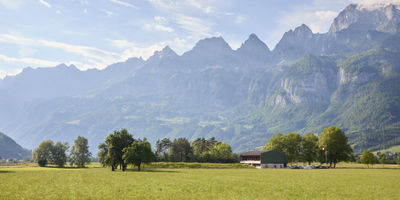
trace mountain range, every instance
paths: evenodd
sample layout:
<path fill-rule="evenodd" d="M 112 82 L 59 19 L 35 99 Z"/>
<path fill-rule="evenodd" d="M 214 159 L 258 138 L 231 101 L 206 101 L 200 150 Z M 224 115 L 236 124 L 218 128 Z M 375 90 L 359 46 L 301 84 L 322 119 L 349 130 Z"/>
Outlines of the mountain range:
<path fill-rule="evenodd" d="M 326 127 L 334 125 L 344 130 L 356 152 L 366 149 L 374 150 L 400 144 L 400 16 L 399 6 L 393 5 L 370 9 L 353 4 L 346 7 L 334 20 L 328 32 L 315 34 L 304 24 L 285 33 L 273 51 L 253 33 L 234 51 L 222 37 L 205 38 L 199 41 L 191 50 L 179 55 L 167 46 L 146 60 L 139 58 L 131 58 L 124 62 L 112 64 L 103 70 L 91 69 L 82 72 L 74 66 L 62 64 L 51 68 L 26 68 L 18 75 L 5 77 L 0 83 L 0 129 L 26 148 L 33 148 L 46 139 L 71 142 L 79 135 L 89 138 L 91 151 L 95 152 L 99 143 L 114 130 L 126 128 L 136 137 L 145 137 L 152 142 L 165 137 L 173 138 L 182 137 L 193 139 L 200 137 L 215 137 L 230 144 L 236 152 L 254 149 L 265 144 L 271 135 L 280 132 L 320 133 Z"/>

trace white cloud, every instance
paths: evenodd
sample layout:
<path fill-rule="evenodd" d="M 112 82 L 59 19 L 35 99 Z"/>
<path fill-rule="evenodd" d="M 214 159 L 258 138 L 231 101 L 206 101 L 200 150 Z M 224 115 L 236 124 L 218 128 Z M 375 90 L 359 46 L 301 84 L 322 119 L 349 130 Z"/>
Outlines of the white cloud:
<path fill-rule="evenodd" d="M 154 19 L 157 23 L 162 24 L 168 24 L 168 20 L 164 17 L 160 16 L 154 16 Z"/>
<path fill-rule="evenodd" d="M 27 2 L 24 0 L 0 0 L 0 4 L 7 8 L 7 9 L 11 9 L 13 10 L 17 9 L 25 3 Z"/>
<path fill-rule="evenodd" d="M 69 52 L 79 55 L 81 55 L 88 59 L 93 59 L 97 61 L 93 63 L 96 64 L 102 65 L 106 64 L 110 64 L 115 61 L 116 58 L 118 58 L 118 54 L 100 49 L 92 47 L 77 45 L 73 45 L 65 43 L 58 42 L 45 40 L 39 40 L 38 42 L 42 45 L 63 50 Z"/>
<path fill-rule="evenodd" d="M 107 17 L 110 17 L 114 15 L 114 13 L 108 10 L 102 10 L 106 13 Z"/>
<path fill-rule="evenodd" d="M 13 76 L 20 73 L 21 71 L 22 73 L 22 69 L 16 69 L 5 71 L 0 69 L 0 79 L 2 79 L 7 76 Z"/>
<path fill-rule="evenodd" d="M 126 40 L 114 40 L 108 39 L 108 40 L 111 44 L 114 47 L 120 49 L 124 49 L 134 46 L 135 44 Z"/>
<path fill-rule="evenodd" d="M 10 57 L 0 54 L 0 59 L 6 62 L 21 62 L 23 63 L 36 65 L 41 66 L 55 66 L 61 63 L 61 62 L 52 61 L 39 59 L 35 58 L 23 57 L 25 58 L 16 58 Z"/>
<path fill-rule="evenodd" d="M 193 0 L 173 0 L 175 1 L 169 0 L 149 0 L 150 3 L 154 6 L 164 11 L 174 12 L 181 13 L 191 13 L 194 11 L 200 11 L 207 14 L 214 13 L 218 10 L 213 6 L 208 4 L 214 3 L 212 2 L 214 1 L 209 1 L 201 0 L 203 1 Z"/>
<path fill-rule="evenodd" d="M 177 15 L 174 19 L 175 23 L 177 23 L 180 27 L 181 28 L 187 31 L 194 36 L 207 37 L 211 36 L 210 31 L 211 33 L 211 29 L 215 24 L 215 23 L 207 21 L 204 20 L 199 18 L 185 15 Z"/>
<path fill-rule="evenodd" d="M 246 18 L 244 16 L 238 15 L 237 17 L 236 15 L 235 23 L 239 23 L 238 24 L 244 23 L 243 22 Z"/>
<path fill-rule="evenodd" d="M 118 0 L 110 0 L 111 2 L 119 4 L 124 6 L 133 8 L 138 9 L 138 7 L 134 5 L 133 4 Z"/>
<path fill-rule="evenodd" d="M 50 4 L 44 0 L 39 0 L 40 3 L 45 6 L 49 8 L 53 7 L 50 5 L 52 4 Z"/>
<path fill-rule="evenodd" d="M 154 19 L 154 23 L 148 23 L 144 25 L 144 29 L 152 31 L 155 30 L 157 31 L 170 32 L 170 33 L 175 31 L 174 29 L 168 26 L 168 20 L 164 17 L 159 16 L 155 16 Z"/>

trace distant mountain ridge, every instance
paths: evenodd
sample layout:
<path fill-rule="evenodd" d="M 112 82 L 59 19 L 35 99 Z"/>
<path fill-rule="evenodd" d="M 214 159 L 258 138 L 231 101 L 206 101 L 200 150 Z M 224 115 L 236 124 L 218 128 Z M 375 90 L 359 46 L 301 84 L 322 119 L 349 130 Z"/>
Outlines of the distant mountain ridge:
<path fill-rule="evenodd" d="M 396 85 L 400 85 L 400 20 L 399 9 L 392 5 L 371 9 L 365 9 L 357 5 L 348 5 L 335 19 L 328 33 L 315 34 L 304 24 L 285 33 L 273 51 L 253 33 L 236 51 L 221 37 L 214 37 L 201 40 L 190 50 L 179 56 L 168 45 L 146 60 L 135 58 L 108 66 L 103 70 L 80 71 L 74 66 L 59 65 L 53 68 L 24 69 L 20 74 L 0 80 L 0 115 L 0 129 L 5 131 L 23 145 L 30 148 L 37 146 L 42 140 L 49 139 L 72 142 L 79 134 L 88 137 L 92 151 L 96 151 L 96 145 L 115 129 L 127 128 L 137 137 L 147 137 L 151 142 L 164 137 L 187 137 L 191 139 L 199 137 L 215 137 L 232 145 L 235 151 L 251 150 L 266 143 L 269 137 L 276 132 L 290 132 L 294 131 L 319 133 L 328 125 L 335 125 L 345 130 L 353 146 L 358 150 L 369 148 L 380 148 L 380 144 L 391 145 L 398 144 L 400 125 L 400 95 Z"/>

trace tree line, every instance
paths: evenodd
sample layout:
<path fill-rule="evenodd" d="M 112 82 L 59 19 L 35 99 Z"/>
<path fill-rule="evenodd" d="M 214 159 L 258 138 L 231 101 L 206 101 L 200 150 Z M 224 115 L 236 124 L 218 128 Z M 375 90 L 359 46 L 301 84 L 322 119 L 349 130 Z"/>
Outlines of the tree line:
<path fill-rule="evenodd" d="M 369 169 L 370 164 L 372 166 L 375 164 L 382 164 L 382 167 L 384 167 L 384 164 L 396 164 L 394 163 L 400 164 L 400 154 L 396 154 L 391 156 L 388 156 L 384 153 L 378 152 L 376 156 L 374 153 L 367 151 L 369 150 L 364 150 L 364 151 L 361 156 L 359 161 L 363 164 L 366 164 Z"/>
<path fill-rule="evenodd" d="M 265 146 L 264 145 L 263 150 L 273 150 L 285 153 L 287 156 L 290 163 L 297 162 L 307 162 L 311 165 L 311 162 L 318 161 L 321 163 L 328 163 L 332 166 L 336 167 L 336 164 L 341 161 L 347 161 L 354 160 L 352 153 L 353 151 L 351 147 L 348 143 L 348 139 L 343 131 L 336 127 L 332 126 L 324 129 L 322 133 L 318 136 L 312 133 L 306 133 L 303 137 L 298 133 L 290 133 L 286 134 L 278 133 L 272 136 Z"/>
<path fill-rule="evenodd" d="M 48 164 L 52 164 L 58 167 L 63 167 L 68 161 L 71 166 L 83 167 L 90 162 L 91 153 L 89 152 L 88 141 L 85 137 L 79 136 L 74 140 L 74 143 L 70 151 L 70 155 L 66 155 L 69 149 L 69 144 L 66 142 L 63 143 L 58 141 L 55 145 L 52 140 L 48 140 L 41 142 L 39 146 L 35 148 L 32 155 L 35 162 L 37 162 L 39 166 L 43 167 Z"/>
<path fill-rule="evenodd" d="M 98 160 L 104 167 L 109 166 L 113 172 L 118 166 L 122 171 L 126 170 L 128 163 L 137 166 L 139 172 L 141 168 L 141 164 L 156 161 L 185 162 L 216 162 L 223 163 L 238 162 L 238 156 L 232 152 L 231 147 L 226 143 L 215 140 L 215 138 L 210 138 L 209 140 L 202 138 L 197 139 L 191 142 L 185 138 L 178 138 L 171 141 L 170 139 L 166 138 L 157 141 L 155 152 L 152 151 L 151 144 L 145 139 L 134 139 L 132 135 L 125 129 L 119 131 L 115 131 L 106 138 L 104 142 L 99 144 Z"/>

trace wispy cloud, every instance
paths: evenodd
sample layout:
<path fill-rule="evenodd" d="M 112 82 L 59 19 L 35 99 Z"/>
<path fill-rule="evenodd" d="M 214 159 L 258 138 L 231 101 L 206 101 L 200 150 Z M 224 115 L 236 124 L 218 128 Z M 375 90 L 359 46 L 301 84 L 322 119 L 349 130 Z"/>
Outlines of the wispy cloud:
<path fill-rule="evenodd" d="M 155 16 L 154 18 L 154 22 L 152 23 L 148 23 L 144 25 L 144 29 L 153 31 L 153 30 L 157 31 L 170 32 L 170 33 L 175 31 L 174 29 L 168 26 L 168 21 L 165 17 L 159 16 Z"/>
<path fill-rule="evenodd" d="M 135 44 L 126 40 L 116 40 L 108 39 L 109 43 L 110 41 L 111 46 L 112 46 L 119 49 L 124 49 L 129 48 L 135 45 Z"/>
<path fill-rule="evenodd" d="M 100 67 L 106 66 L 120 60 L 121 56 L 119 54 L 101 49 L 88 46 L 76 45 L 61 42 L 45 40 L 39 40 L 35 38 L 31 38 L 6 34 L 0 34 L 0 42 L 5 43 L 10 43 L 19 45 L 23 47 L 27 47 L 32 46 L 40 48 L 43 47 L 48 47 L 68 52 L 80 56 L 82 56 L 84 60 Z M 32 64 L 46 64 L 45 62 L 38 62 L 41 60 L 28 59 L 20 59 L 20 62 L 33 61 Z M 9 58 L 8 61 L 13 61 L 13 58 Z M 7 58 L 3 57 L 3 61 Z M 47 62 L 47 64 L 55 64 Z"/>
<path fill-rule="evenodd" d="M 49 8 L 51 8 L 52 7 L 50 3 L 49 3 L 44 0 L 39 0 L 40 3 L 45 6 Z"/>
<path fill-rule="evenodd" d="M 124 6 L 133 8 L 138 9 L 138 7 L 134 5 L 133 4 L 118 0 L 110 0 L 111 2 L 119 4 Z"/>
<path fill-rule="evenodd" d="M 216 25 L 214 22 L 207 21 L 199 18 L 180 14 L 175 17 L 174 18 L 174 22 L 178 24 L 180 28 L 184 29 L 185 30 L 194 36 L 208 37 L 211 36 L 211 31 L 212 27 Z"/>
<path fill-rule="evenodd" d="M 18 8 L 23 5 L 23 4 L 27 2 L 24 0 L 0 0 L 0 4 L 4 6 L 5 8 L 9 9 L 14 10 Z"/>
<path fill-rule="evenodd" d="M 241 24 L 242 23 L 243 23 L 246 18 L 246 17 L 239 15 L 237 17 L 236 15 L 235 23 Z"/>
<path fill-rule="evenodd" d="M 181 13 L 182 11 L 190 12 L 196 9 L 201 11 L 205 13 L 208 13 L 215 12 L 216 9 L 212 6 L 204 5 L 204 1 L 188 0 L 178 0 L 174 1 L 168 0 L 149 0 L 149 2 L 159 9 L 163 10 L 164 11 L 172 11 Z"/>
<path fill-rule="evenodd" d="M 52 61 L 39 59 L 35 58 L 23 57 L 25 58 L 16 58 L 10 57 L 0 54 L 0 59 L 6 62 L 21 62 L 26 64 L 42 66 L 54 66 L 60 64 L 61 62 Z"/>

